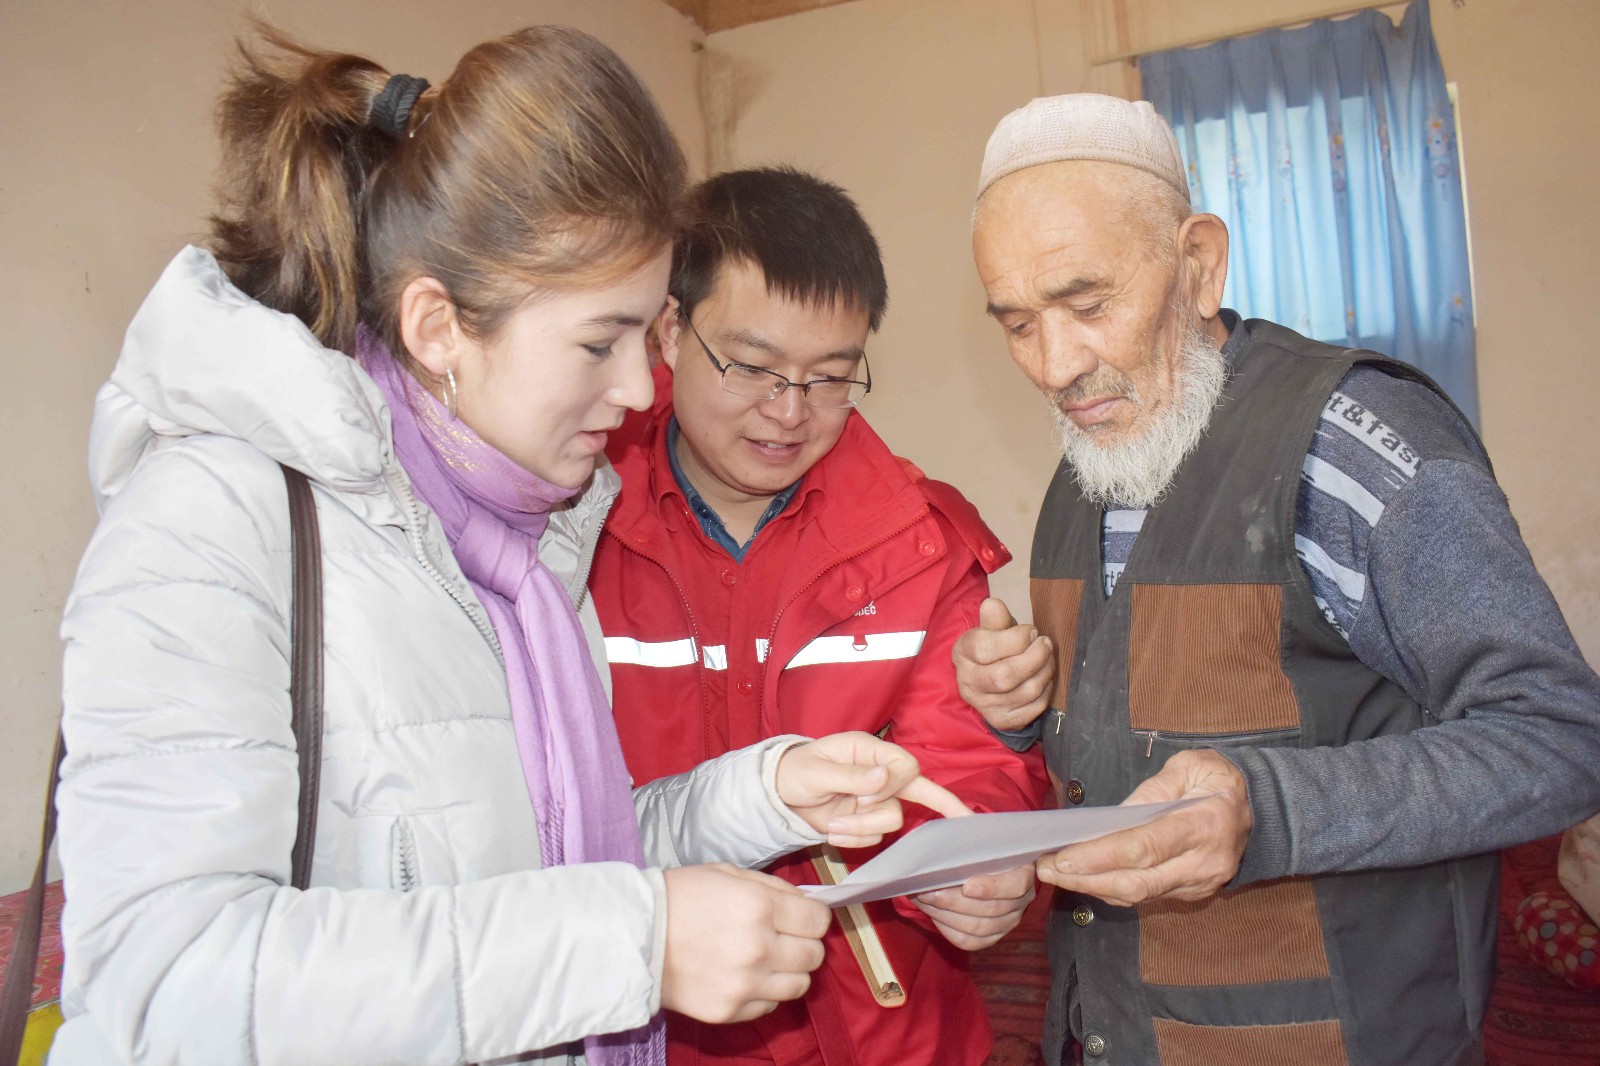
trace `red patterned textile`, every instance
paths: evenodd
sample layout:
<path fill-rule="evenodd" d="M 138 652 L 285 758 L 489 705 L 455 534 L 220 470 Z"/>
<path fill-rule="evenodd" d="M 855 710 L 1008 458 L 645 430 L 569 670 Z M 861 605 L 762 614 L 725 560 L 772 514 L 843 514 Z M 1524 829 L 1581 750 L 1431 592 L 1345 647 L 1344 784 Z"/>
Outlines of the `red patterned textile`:
<path fill-rule="evenodd" d="M 1559 892 L 1556 866 L 1560 837 L 1554 836 L 1503 852 L 1497 975 L 1485 1025 L 1487 1066 L 1595 1066 L 1600 1063 L 1600 993 L 1572 988 L 1534 958 L 1518 940 L 1515 922 L 1517 908 L 1531 894 Z"/>
<path fill-rule="evenodd" d="M 60 882 L 47 884 L 42 923 L 39 964 L 36 969 L 32 1005 L 36 1007 L 59 1000 L 63 957 L 60 921 L 63 899 Z M 21 919 L 26 899 L 26 891 L 0 898 L 0 975 L 4 972 Z"/>
<path fill-rule="evenodd" d="M 1586 915 L 1575 901 L 1565 894 L 1540 891 L 1529 896 L 1518 906 L 1513 924 L 1519 941 L 1536 963 L 1543 964 L 1568 984 L 1580 989 L 1600 992 L 1600 928 Z"/>
<path fill-rule="evenodd" d="M 996 1041 L 985 1066 L 1043 1066 L 1040 1041 L 1051 976 L 1045 943 L 1045 925 L 1052 889 L 1043 886 L 1017 929 L 999 943 L 970 955 L 970 972 L 988 1008 Z"/>

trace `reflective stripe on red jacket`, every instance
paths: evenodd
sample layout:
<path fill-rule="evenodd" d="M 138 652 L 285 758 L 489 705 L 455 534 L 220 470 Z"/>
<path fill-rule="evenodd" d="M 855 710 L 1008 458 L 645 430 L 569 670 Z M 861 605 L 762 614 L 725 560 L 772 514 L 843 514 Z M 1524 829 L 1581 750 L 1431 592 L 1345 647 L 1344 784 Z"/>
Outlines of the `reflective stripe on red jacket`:
<path fill-rule="evenodd" d="M 681 770 L 761 737 L 790 733 L 818 736 L 847 729 L 880 733 L 914 753 L 925 773 L 980 811 L 1040 806 L 1048 789 L 1038 756 L 1016 754 L 1000 744 L 956 691 L 950 648 L 960 633 L 975 625 L 989 573 L 1011 557 L 962 496 L 894 456 L 860 416 L 852 413 L 837 446 L 810 471 L 786 510 L 763 527 L 739 563 L 705 537 L 673 479 L 666 452 L 666 403 L 615 434 L 610 452 L 624 484 L 595 557 L 590 583 L 611 659 L 617 723 L 630 770 L 639 783 Z M 701 1061 L 880 1066 L 982 1063 L 992 1042 L 986 1012 L 966 969 L 965 953 L 950 946 L 920 911 L 904 899 L 868 907 L 908 999 L 903 1008 L 878 1007 L 837 924 L 828 936 L 826 960 L 806 998 L 746 1026 L 706 1026 L 673 1016 L 670 1059 L 675 1066 Z M 776 864 L 770 871 L 799 885 L 818 881 L 804 852 Z M 871 856 L 864 851 L 845 853 L 852 867 Z M 662 372 L 657 385 L 669 397 L 671 377 Z"/>

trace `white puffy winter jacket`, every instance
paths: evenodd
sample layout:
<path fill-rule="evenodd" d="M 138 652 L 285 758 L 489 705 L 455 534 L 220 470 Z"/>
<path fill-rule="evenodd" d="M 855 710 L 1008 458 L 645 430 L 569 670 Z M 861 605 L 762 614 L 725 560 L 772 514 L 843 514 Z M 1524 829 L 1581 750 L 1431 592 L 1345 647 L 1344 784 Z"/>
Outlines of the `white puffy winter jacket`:
<path fill-rule="evenodd" d="M 232 286 L 209 254 L 190 247 L 172 262 L 130 326 L 119 363 L 96 400 L 90 469 L 101 515 L 63 617 L 66 757 L 58 801 L 66 897 L 63 1014 L 51 1066 L 449 1064 L 523 1055 L 565 1061 L 580 1036 L 642 1026 L 658 1008 L 665 905 L 661 872 L 614 862 L 540 870 L 537 830 L 513 739 L 505 677 L 495 635 L 430 512 L 417 498 L 392 452 L 388 409 L 355 360 L 322 347 L 297 319 L 261 307 Z M 720 860 L 755 866 L 815 839 L 777 800 L 770 781 L 780 747 L 769 742 L 635 792 L 647 857 L 656 866 Z M 311 889 L 287 888 L 299 782 L 288 698 L 291 567 L 287 504 L 279 460 L 311 477 L 322 529 L 326 728 Z M 571 509 L 555 517 L 540 550 L 581 602 L 590 551 L 615 489 L 607 469 Z"/>

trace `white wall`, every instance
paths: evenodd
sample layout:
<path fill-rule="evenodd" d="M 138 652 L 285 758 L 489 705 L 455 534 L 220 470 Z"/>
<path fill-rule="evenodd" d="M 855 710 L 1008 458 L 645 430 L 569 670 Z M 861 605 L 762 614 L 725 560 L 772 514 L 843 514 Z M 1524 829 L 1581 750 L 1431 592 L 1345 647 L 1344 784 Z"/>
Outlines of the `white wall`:
<path fill-rule="evenodd" d="M 91 398 L 113 364 L 126 323 L 165 262 L 184 242 L 203 235 L 216 154 L 211 114 L 231 40 L 244 28 L 244 6 L 231 0 L 8 0 L 0 6 L 0 350 L 5 368 L 0 431 L 0 555 L 5 567 L 0 593 L 0 894 L 22 887 L 32 872 L 47 764 L 59 703 L 59 612 L 95 518 L 84 469 Z M 658 0 L 483 0 L 453 5 L 407 0 L 373 5 L 349 0 L 278 0 L 256 7 L 287 31 L 320 46 L 364 52 L 390 69 L 441 80 L 462 52 L 482 40 L 534 22 L 562 22 L 593 32 L 618 50 L 656 94 L 694 166 L 704 157 L 704 135 L 697 95 L 696 28 Z"/>
<path fill-rule="evenodd" d="M 838 181 L 855 195 L 884 246 L 892 301 L 883 331 L 871 346 L 875 378 L 883 383 L 863 410 L 895 449 L 966 492 L 1019 558 L 993 584 L 1019 614 L 1026 610 L 1026 560 L 1035 512 L 1053 464 L 1045 409 L 1007 359 L 998 328 L 986 320 L 968 244 L 972 192 L 984 143 L 998 118 L 1036 94 L 1086 90 L 1137 93 L 1127 65 L 1088 68 L 1082 42 L 1089 29 L 1080 0 L 862 0 L 709 36 L 707 53 L 743 73 L 728 155 L 733 166 L 788 161 Z M 1593 350 L 1600 331 L 1600 218 L 1591 196 L 1600 148 L 1588 132 L 1600 126 L 1600 98 L 1589 83 L 1590 65 L 1600 53 L 1600 7 L 1591 0 L 1469 0 L 1464 6 L 1433 0 L 1433 21 L 1447 75 L 1459 85 L 1477 282 L 1482 410 L 1487 442 L 1530 547 L 1591 661 L 1600 661 L 1600 478 L 1589 468 L 1600 456 L 1600 361 Z M 1217 31 L 1331 5 L 1325 0 L 1231 0 L 1218 7 L 1182 4 L 1188 33 L 1197 11 L 1220 20 Z M 1131 12 L 1148 3 L 1151 25 L 1175 18 L 1172 0 L 1124 0 Z"/>
<path fill-rule="evenodd" d="M 1595 176 L 1600 173 L 1600 141 L 1581 132 L 1600 127 L 1600 98 L 1590 80 L 1600 48 L 1600 5 L 1590 0 L 1469 0 L 1465 7 L 1433 0 L 1434 28 L 1447 76 L 1457 82 L 1477 300 L 1480 402 L 1485 440 L 1533 557 L 1550 585 L 1591 665 L 1600 666 L 1600 444 L 1600 211 L 1595 207 Z"/>

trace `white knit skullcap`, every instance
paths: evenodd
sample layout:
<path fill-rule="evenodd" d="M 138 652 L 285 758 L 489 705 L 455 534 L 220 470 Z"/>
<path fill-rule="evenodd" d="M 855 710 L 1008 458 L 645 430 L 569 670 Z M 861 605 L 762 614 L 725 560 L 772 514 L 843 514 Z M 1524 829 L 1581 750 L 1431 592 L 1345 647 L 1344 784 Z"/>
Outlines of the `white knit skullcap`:
<path fill-rule="evenodd" d="M 1190 194 L 1183 164 L 1173 132 L 1148 101 L 1130 101 L 1102 94 L 1081 93 L 1037 98 L 1002 118 L 988 141 L 980 175 L 978 198 L 999 178 L 1036 165 L 1069 160 L 1090 160 L 1123 164 L 1151 173 L 1171 185 L 1188 203 Z"/>

